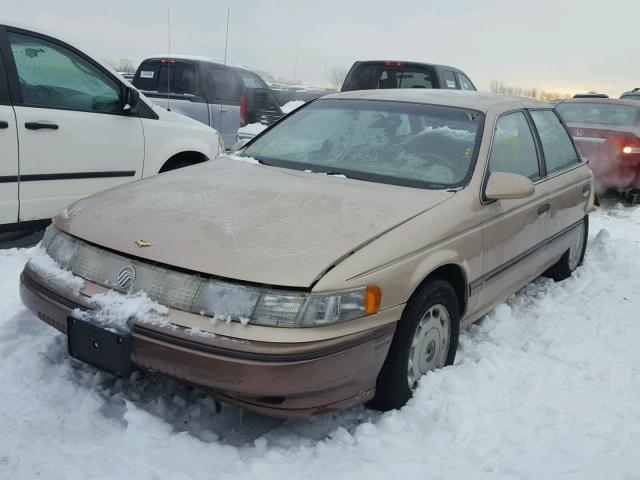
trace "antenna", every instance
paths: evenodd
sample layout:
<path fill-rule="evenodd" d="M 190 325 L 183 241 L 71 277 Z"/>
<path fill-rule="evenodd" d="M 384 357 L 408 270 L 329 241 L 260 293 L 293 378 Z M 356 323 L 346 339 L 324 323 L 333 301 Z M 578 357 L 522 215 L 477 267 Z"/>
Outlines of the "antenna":
<path fill-rule="evenodd" d="M 170 105 L 170 70 L 171 60 L 167 64 L 167 110 L 171 112 Z M 167 13 L 168 39 L 168 51 L 169 61 L 171 58 L 171 32 L 170 15 L 170 11 L 168 8 Z"/>
<path fill-rule="evenodd" d="M 229 28 L 230 9 L 228 7 L 227 12 L 226 31 L 225 40 L 224 59 L 223 63 L 226 68 L 227 62 L 227 50 L 228 46 Z M 221 135 L 222 129 L 222 115 L 226 112 L 223 108 L 223 106 L 221 103 L 219 113 L 219 135 Z"/>
<path fill-rule="evenodd" d="M 228 9 L 227 13 L 226 32 L 225 41 L 224 60 L 224 64 L 226 67 L 227 57 L 228 37 L 229 33 L 229 27 L 230 9 Z"/>

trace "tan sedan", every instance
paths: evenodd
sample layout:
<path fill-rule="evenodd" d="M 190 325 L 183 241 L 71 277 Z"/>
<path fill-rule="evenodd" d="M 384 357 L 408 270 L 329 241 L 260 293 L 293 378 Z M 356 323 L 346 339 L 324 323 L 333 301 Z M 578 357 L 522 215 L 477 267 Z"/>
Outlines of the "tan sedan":
<path fill-rule="evenodd" d="M 161 373 L 205 389 L 224 401 L 275 416 L 291 417 L 317 414 L 366 402 L 382 411 L 405 405 L 422 374 L 454 362 L 460 328 L 473 323 L 498 303 L 544 272 L 558 280 L 568 277 L 582 263 L 593 199 L 592 174 L 579 157 L 558 115 L 547 105 L 519 98 L 480 93 L 413 89 L 351 92 L 326 96 L 296 111 L 252 140 L 240 153 L 108 191 L 76 203 L 54 219 L 41 244 L 58 265 L 49 270 L 32 259 L 21 276 L 22 301 L 43 320 L 68 335 L 69 350 L 74 357 L 118 375 L 127 375 L 134 367 Z M 99 319 L 102 305 L 94 300 L 109 289 L 139 299 L 141 291 L 167 308 L 155 320 L 123 308 L 121 328 L 106 327 Z"/>

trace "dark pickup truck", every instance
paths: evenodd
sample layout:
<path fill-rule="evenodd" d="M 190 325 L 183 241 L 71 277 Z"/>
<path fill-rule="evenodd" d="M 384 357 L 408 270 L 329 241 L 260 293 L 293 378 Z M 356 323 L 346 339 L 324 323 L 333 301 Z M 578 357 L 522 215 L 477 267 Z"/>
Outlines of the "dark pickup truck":
<path fill-rule="evenodd" d="M 392 60 L 377 60 L 373 61 L 356 61 L 349 71 L 342 86 L 341 91 L 368 90 L 373 89 L 418 88 L 476 90 L 475 86 L 466 74 L 457 68 L 442 65 Z"/>

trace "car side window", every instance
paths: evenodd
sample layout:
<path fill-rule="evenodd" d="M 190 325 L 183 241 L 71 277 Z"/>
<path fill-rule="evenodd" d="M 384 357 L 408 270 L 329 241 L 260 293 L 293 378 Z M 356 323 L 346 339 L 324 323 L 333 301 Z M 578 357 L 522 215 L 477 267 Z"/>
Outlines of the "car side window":
<path fill-rule="evenodd" d="M 26 35 L 9 32 L 8 37 L 17 69 L 22 97 L 22 101 L 25 106 L 45 107 L 105 113 L 118 113 L 122 111 L 119 85 L 102 72 L 97 67 L 73 52 L 52 42 Z"/>
<path fill-rule="evenodd" d="M 157 91 L 162 93 L 168 91 L 173 94 L 180 95 L 187 95 L 200 96 L 200 91 L 198 79 L 198 74 L 195 65 L 184 62 L 178 62 L 173 64 L 170 63 L 162 64 L 159 71 L 157 85 Z"/>
<path fill-rule="evenodd" d="M 515 112 L 500 116 L 496 124 L 489 162 L 489 171 L 511 173 L 523 175 L 533 180 L 540 178 L 538 158 L 534 139 L 528 122 L 523 112 Z"/>
<path fill-rule="evenodd" d="M 469 79 L 464 75 L 460 73 L 456 73 L 458 80 L 462 90 L 468 90 L 473 91 L 477 90 L 475 88 Z"/>
<path fill-rule="evenodd" d="M 581 162 L 572 143 L 568 133 L 555 112 L 548 110 L 534 110 L 530 112 L 539 135 L 543 150 L 546 165 L 547 173 L 551 174 Z"/>
<path fill-rule="evenodd" d="M 209 92 L 213 93 L 212 98 L 222 102 L 239 104 L 241 95 L 241 86 L 237 75 L 232 69 L 228 68 L 209 67 L 205 72 L 205 77 Z"/>
<path fill-rule="evenodd" d="M 443 70 L 442 72 L 443 84 L 443 88 L 450 89 L 457 89 L 457 87 L 454 74 L 452 71 L 447 70 Z"/>

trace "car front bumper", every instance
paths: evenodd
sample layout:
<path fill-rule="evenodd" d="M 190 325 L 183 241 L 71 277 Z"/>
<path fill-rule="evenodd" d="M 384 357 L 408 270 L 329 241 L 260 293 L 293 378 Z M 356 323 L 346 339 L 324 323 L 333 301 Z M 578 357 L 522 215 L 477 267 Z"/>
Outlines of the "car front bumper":
<path fill-rule="evenodd" d="M 374 395 L 377 376 L 386 357 L 395 329 L 395 322 L 337 338 L 297 343 L 276 343 L 232 338 L 221 335 L 195 335 L 188 329 L 176 325 L 164 326 L 141 323 L 134 320 L 131 327 L 132 339 L 131 360 L 135 366 L 144 370 L 160 373 L 206 390 L 221 400 L 267 415 L 289 418 L 315 415 L 346 408 L 368 401 Z M 43 321 L 66 334 L 68 317 L 74 309 L 91 310 L 92 306 L 87 295 L 61 290 L 40 277 L 27 265 L 21 275 L 20 290 L 23 303 Z"/>

